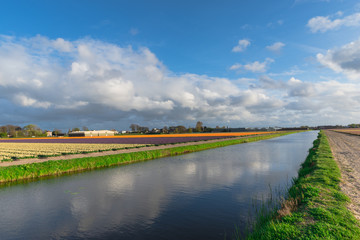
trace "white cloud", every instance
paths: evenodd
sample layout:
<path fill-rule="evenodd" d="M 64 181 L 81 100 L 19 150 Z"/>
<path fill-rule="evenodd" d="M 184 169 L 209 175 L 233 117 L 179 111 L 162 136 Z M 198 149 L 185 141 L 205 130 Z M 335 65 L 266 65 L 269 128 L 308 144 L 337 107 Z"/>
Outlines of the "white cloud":
<path fill-rule="evenodd" d="M 338 73 L 342 73 L 346 75 L 349 79 L 354 80 L 360 80 L 360 40 L 358 40 L 345 45 L 338 49 L 328 50 L 326 54 L 317 54 L 317 60 L 324 66 L 329 68 Z"/>
<path fill-rule="evenodd" d="M 309 20 L 307 25 L 313 33 L 320 32 L 325 32 L 329 30 L 338 29 L 341 27 L 346 26 L 348 27 L 353 26 L 360 26 L 360 13 L 354 13 L 354 14 L 347 16 L 343 18 L 339 18 L 331 20 L 331 16 L 319 16 L 312 18 Z M 342 14 L 338 13 L 337 16 L 341 16 Z"/>
<path fill-rule="evenodd" d="M 306 82 L 289 75 L 288 82 L 263 76 L 258 79 L 241 78 L 233 80 L 189 73 L 177 74 L 172 72 L 147 48 L 133 49 L 87 38 L 74 41 L 60 40 L 53 40 L 40 36 L 19 39 L 14 37 L 0 36 L 0 108 L 7 113 L 0 116 L 0 121 L 12 123 L 16 120 L 37 123 L 41 121 L 62 126 L 60 121 L 68 121 L 71 128 L 75 121 L 90 125 L 100 126 L 103 122 L 112 122 L 111 126 L 124 122 L 145 122 L 149 126 L 160 122 L 160 128 L 165 124 L 184 124 L 184 121 L 195 121 L 200 119 L 209 124 L 231 122 L 235 125 L 278 125 L 311 124 L 326 119 L 345 122 L 360 118 L 360 83 L 343 83 L 336 81 Z M 355 78 L 355 74 L 359 74 L 359 41 L 317 56 L 321 63 Z M 269 58 L 261 62 L 234 65 L 232 69 L 241 71 L 264 72 L 273 60 Z"/>
<path fill-rule="evenodd" d="M 310 97 L 315 95 L 315 90 L 313 84 L 304 82 L 300 80 L 293 77 L 287 82 L 288 95 L 292 97 Z"/>
<path fill-rule="evenodd" d="M 267 69 L 269 64 L 273 62 L 274 62 L 274 60 L 270 58 L 266 58 L 264 62 L 261 62 L 257 61 L 250 63 L 242 65 L 244 64 L 241 64 L 237 63 L 231 66 L 230 69 L 231 70 L 240 70 L 242 69 L 247 71 L 256 72 L 265 72 Z"/>
<path fill-rule="evenodd" d="M 279 119 L 284 118 L 296 125 L 297 124 L 306 123 L 306 125 L 339 124 L 347 124 L 352 121 L 355 121 L 357 117 L 360 117 L 360 83 L 343 83 L 333 80 L 329 81 L 311 82 L 306 82 L 292 77 L 287 81 L 281 81 L 272 79 L 266 76 L 264 76 L 259 79 L 259 84 L 254 86 L 255 89 L 261 89 L 269 93 L 276 91 L 280 94 L 284 94 L 283 101 L 284 107 L 282 111 L 278 111 L 277 116 Z"/>
<path fill-rule="evenodd" d="M 27 107 L 32 106 L 30 107 L 41 108 L 47 108 L 51 106 L 51 103 L 47 102 L 42 102 L 27 96 L 21 93 L 14 95 L 13 100 L 14 98 L 14 101 L 22 106 Z"/>
<path fill-rule="evenodd" d="M 235 63 L 237 64 L 232 65 L 230 68 L 230 70 L 237 70 L 242 68 L 244 66 L 241 64 Z"/>
<path fill-rule="evenodd" d="M 305 72 L 297 67 L 299 66 L 293 66 L 292 68 L 283 72 L 277 73 L 269 73 L 268 75 L 273 77 L 282 76 L 292 76 L 297 75 Z"/>
<path fill-rule="evenodd" d="M 271 45 L 266 47 L 267 49 L 273 52 L 279 52 L 285 45 L 284 43 L 280 42 L 275 42 L 275 43 Z"/>
<path fill-rule="evenodd" d="M 264 89 L 280 89 L 284 88 L 285 85 L 286 84 L 281 81 L 275 80 L 271 78 L 266 75 L 259 77 L 259 85 L 257 87 Z"/>
<path fill-rule="evenodd" d="M 257 119 L 259 111 L 264 111 L 262 106 L 266 103 L 270 107 L 278 107 L 281 100 L 269 97 L 255 89 L 244 89 L 238 86 L 239 82 L 227 79 L 187 73 L 181 75 L 170 72 L 148 48 L 142 48 L 135 50 L 130 47 L 123 48 L 116 45 L 87 38 L 74 41 L 67 41 L 63 39 L 52 40 L 41 36 L 31 38 L 0 38 L 0 99 L 28 109 L 46 109 L 47 113 L 46 117 L 59 116 L 78 118 L 82 117 L 87 119 L 92 118 L 109 120 L 115 118 L 132 118 L 136 116 L 141 119 L 164 119 L 168 121 L 177 121 L 203 119 L 222 121 Z M 263 63 L 257 62 L 244 65 L 243 69 L 251 71 L 263 71 L 272 60 L 267 58 Z M 243 99 L 235 104 L 233 99 Z"/>
<path fill-rule="evenodd" d="M 54 48 L 60 51 L 67 52 L 71 52 L 71 51 L 73 47 L 73 45 L 68 41 L 63 40 L 65 39 L 59 38 L 53 41 Z"/>
<path fill-rule="evenodd" d="M 245 51 L 247 47 L 251 44 L 249 40 L 245 39 L 241 39 L 243 40 L 239 40 L 238 45 L 234 47 L 233 46 L 232 52 L 241 52 Z"/>

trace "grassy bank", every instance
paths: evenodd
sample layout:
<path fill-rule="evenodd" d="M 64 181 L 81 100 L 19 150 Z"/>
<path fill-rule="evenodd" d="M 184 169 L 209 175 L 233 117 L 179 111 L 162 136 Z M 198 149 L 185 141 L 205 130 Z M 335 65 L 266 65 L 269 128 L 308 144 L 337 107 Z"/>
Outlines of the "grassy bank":
<path fill-rule="evenodd" d="M 329 144 L 324 133 L 320 132 L 317 140 L 315 140 L 307 158 L 299 171 L 298 178 L 293 180 L 293 185 L 289 190 L 287 200 L 283 202 L 281 209 L 267 216 L 261 216 L 258 221 L 248 239 L 360 239 L 360 224 L 346 207 L 350 199 L 340 191 L 339 183 L 341 178 L 341 173 L 336 163 L 333 158 Z"/>
<path fill-rule="evenodd" d="M 81 158 L 65 160 L 49 161 L 40 163 L 26 164 L 17 166 L 1 167 L 0 170 L 0 182 L 3 183 L 27 179 L 31 179 L 53 175 L 60 175 L 65 173 L 88 170 L 92 169 L 105 167 L 148 160 L 162 157 L 171 156 L 214 148 L 237 144 L 262 140 L 281 136 L 293 133 L 294 132 L 284 132 L 280 133 L 237 139 L 228 140 L 217 142 L 186 146 L 155 150 L 146 150 L 138 152 L 126 153 L 121 154 L 96 157 Z"/>

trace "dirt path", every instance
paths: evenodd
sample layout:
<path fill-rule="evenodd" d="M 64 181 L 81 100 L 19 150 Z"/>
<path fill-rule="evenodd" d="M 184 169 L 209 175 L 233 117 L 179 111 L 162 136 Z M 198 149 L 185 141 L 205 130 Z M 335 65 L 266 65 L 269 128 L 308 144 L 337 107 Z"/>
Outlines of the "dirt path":
<path fill-rule="evenodd" d="M 18 165 L 28 164 L 33 163 L 37 163 L 49 161 L 60 160 L 65 160 L 78 158 L 91 157 L 103 156 L 110 155 L 125 153 L 145 151 L 154 150 L 165 149 L 184 146 L 193 145 L 197 145 L 207 143 L 217 142 L 243 138 L 245 137 L 238 137 L 234 138 L 227 138 L 211 140 L 194 142 L 181 143 L 177 144 L 169 145 L 164 145 L 145 147 L 129 149 L 125 149 L 113 151 L 98 152 L 83 154 L 64 155 L 60 156 L 43 158 L 34 158 L 20 159 L 15 161 L 9 162 L 0 162 L 0 167 L 4 167 Z"/>
<path fill-rule="evenodd" d="M 349 210 L 352 211 L 356 218 L 360 221 L 360 136 L 350 135 L 327 130 L 325 132 L 328 138 L 332 151 L 333 155 L 339 166 L 341 171 L 342 176 L 342 180 L 340 184 L 341 190 L 351 198 L 351 202 L 348 206 Z"/>

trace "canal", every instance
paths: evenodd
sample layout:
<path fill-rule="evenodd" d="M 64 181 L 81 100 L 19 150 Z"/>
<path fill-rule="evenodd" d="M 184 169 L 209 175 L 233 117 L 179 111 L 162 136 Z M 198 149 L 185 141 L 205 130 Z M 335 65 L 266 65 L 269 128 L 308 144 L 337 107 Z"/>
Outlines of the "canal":
<path fill-rule="evenodd" d="M 268 140 L 213 149 L 199 152 L 116 167 L 39 180 L 26 183 L 0 186 L 0 239 L 175 239 L 220 239 L 231 238 L 236 224 L 240 231 L 244 231 L 254 210 L 253 203 L 264 200 L 269 196 L 270 189 L 283 189 L 290 186 L 292 177 L 296 177 L 300 164 L 304 161 L 313 142 L 316 138 L 318 132 L 312 131 L 288 135 Z"/>

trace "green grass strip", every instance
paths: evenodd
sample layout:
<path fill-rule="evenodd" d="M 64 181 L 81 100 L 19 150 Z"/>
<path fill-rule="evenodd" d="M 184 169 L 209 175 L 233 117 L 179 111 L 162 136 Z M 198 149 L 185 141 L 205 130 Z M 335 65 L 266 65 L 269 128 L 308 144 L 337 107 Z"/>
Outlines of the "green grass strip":
<path fill-rule="evenodd" d="M 15 166 L 4 167 L 0 167 L 0 182 L 3 183 L 16 181 L 20 180 L 31 179 L 48 176 L 65 174 L 71 172 L 81 171 L 118 165 L 154 159 L 162 157 L 171 156 L 214 148 L 243 143 L 256 141 L 273 138 L 293 133 L 295 132 L 284 132 L 280 133 L 258 136 L 236 139 L 222 141 L 218 142 L 208 143 L 163 149 L 128 153 L 95 157 L 79 158 L 75 159 L 50 161 L 39 163 L 27 164 Z"/>
<path fill-rule="evenodd" d="M 360 239 L 360 227 L 359 223 L 346 206 L 350 200 L 347 196 L 342 193 L 339 186 L 341 175 L 340 171 L 332 155 L 328 141 L 325 134 L 321 131 L 319 134 L 318 139 L 314 141 L 313 148 L 309 149 L 309 154 L 299 171 L 298 178 L 293 180 L 293 184 L 289 191 L 288 199 L 283 204 L 282 209 L 273 212 L 266 218 L 256 224 L 252 232 L 246 239 L 305 239 Z"/>

